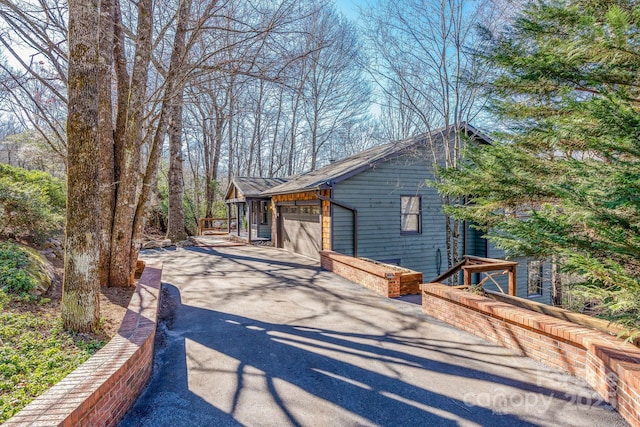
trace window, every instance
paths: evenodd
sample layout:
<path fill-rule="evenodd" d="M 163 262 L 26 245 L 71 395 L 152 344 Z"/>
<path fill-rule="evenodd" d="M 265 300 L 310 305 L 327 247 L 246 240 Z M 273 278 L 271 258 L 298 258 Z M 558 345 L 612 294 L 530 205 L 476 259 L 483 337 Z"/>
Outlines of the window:
<path fill-rule="evenodd" d="M 268 223 L 268 217 L 269 211 L 268 202 L 264 201 L 260 201 L 260 206 L 261 224 L 264 225 Z"/>
<path fill-rule="evenodd" d="M 401 196 L 401 234 L 417 234 L 421 233 L 421 226 L 422 222 L 421 213 L 421 196 Z"/>
<path fill-rule="evenodd" d="M 527 292 L 528 296 L 538 296 L 542 295 L 543 291 L 543 262 L 540 260 L 529 260 L 527 264 L 528 276 L 528 283 Z"/>

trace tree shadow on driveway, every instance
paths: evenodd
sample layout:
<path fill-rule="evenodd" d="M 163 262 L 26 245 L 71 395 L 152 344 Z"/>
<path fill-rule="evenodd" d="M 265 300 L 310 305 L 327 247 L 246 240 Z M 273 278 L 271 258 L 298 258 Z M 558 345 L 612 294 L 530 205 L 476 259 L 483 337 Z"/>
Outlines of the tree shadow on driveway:
<path fill-rule="evenodd" d="M 452 376 L 451 387 L 458 387 L 466 382 L 452 377 L 467 379 L 469 388 L 480 381 L 546 395 L 568 402 L 569 398 L 556 390 L 552 390 L 513 378 L 502 377 L 462 366 L 421 357 L 395 349 L 401 339 L 340 332 L 293 325 L 274 324 L 227 313 L 182 304 L 179 290 L 171 284 L 163 284 L 162 322 L 157 333 L 154 373 L 148 387 L 120 425 L 124 426 L 241 425 L 461 425 L 539 425 L 517 415 L 472 405 L 463 399 L 451 397 L 456 390 L 435 391 L 427 385 L 411 380 L 411 371 L 429 372 L 436 376 Z M 382 346 L 369 345 L 370 340 L 382 341 Z M 409 376 L 397 373 L 409 368 Z M 385 370 L 375 369 L 387 365 Z"/>
<path fill-rule="evenodd" d="M 148 386 L 120 425 L 125 426 L 196 426 L 255 425 L 259 426 L 466 425 L 573 425 L 577 426 L 624 425 L 619 416 L 598 402 L 593 391 L 576 380 L 424 315 L 416 305 L 382 298 L 317 266 L 314 262 L 279 250 L 264 248 L 236 247 L 228 248 L 189 248 L 149 253 L 165 262 L 160 316 L 155 345 L 154 370 Z"/>

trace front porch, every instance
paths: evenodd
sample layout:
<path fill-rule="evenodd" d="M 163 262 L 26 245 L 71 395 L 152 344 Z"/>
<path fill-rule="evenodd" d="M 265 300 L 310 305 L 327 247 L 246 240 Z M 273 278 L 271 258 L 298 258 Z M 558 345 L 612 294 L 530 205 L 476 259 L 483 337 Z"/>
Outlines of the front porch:
<path fill-rule="evenodd" d="M 284 182 L 281 178 L 256 178 L 236 177 L 231 180 L 224 199 L 227 205 L 227 231 L 229 235 L 233 235 L 239 241 L 243 241 L 248 243 L 270 241 L 272 232 L 272 224 L 271 201 L 270 197 L 266 197 L 260 194 L 267 189 Z M 233 221 L 236 225 L 235 230 L 231 226 Z"/>
<path fill-rule="evenodd" d="M 216 237 L 240 243 L 271 242 L 270 231 L 267 236 L 261 224 L 249 224 L 248 222 L 243 226 L 242 218 L 244 218 L 248 215 L 241 215 L 241 222 L 237 222 L 237 217 L 231 216 L 233 213 L 227 218 L 200 218 L 199 223 L 199 230 L 198 237 L 202 239 L 208 237 Z M 235 213 L 237 214 L 238 207 L 235 207 Z M 244 210 L 240 208 L 241 213 Z M 241 223 L 240 228 L 237 226 Z M 250 230 L 246 229 L 250 226 Z"/>
<path fill-rule="evenodd" d="M 271 241 L 271 212 L 269 199 L 259 198 L 247 198 L 245 199 L 235 199 L 227 200 L 228 217 L 227 222 L 229 225 L 227 232 L 229 235 L 244 240 L 249 243 L 257 241 Z M 235 222 L 235 228 L 230 227 Z"/>

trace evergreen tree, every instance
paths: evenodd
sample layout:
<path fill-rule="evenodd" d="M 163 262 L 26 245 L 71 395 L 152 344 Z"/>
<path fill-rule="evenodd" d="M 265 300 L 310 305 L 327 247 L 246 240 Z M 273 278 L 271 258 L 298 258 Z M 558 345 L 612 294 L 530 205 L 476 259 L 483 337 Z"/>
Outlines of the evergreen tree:
<path fill-rule="evenodd" d="M 451 196 L 468 196 L 466 205 L 451 208 L 452 215 L 480 225 L 494 243 L 511 253 L 543 258 L 556 257 L 562 270 L 578 275 L 584 281 L 582 289 L 600 300 L 610 316 L 637 325 L 640 311 L 640 6 L 636 1 L 610 0 L 532 1 L 506 32 L 490 41 L 490 48 L 480 54 L 498 71 L 491 85 L 494 112 L 507 130 L 497 134 L 493 146 L 470 149 L 467 164 L 460 170 L 443 171 L 444 183 L 438 188 Z"/>

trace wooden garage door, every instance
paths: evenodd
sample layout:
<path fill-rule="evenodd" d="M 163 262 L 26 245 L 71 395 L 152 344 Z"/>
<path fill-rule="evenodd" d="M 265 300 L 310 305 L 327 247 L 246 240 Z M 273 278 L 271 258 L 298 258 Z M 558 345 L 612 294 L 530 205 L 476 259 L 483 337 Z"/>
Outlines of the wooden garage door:
<path fill-rule="evenodd" d="M 310 205 L 308 206 L 284 206 L 280 207 L 282 221 L 281 225 L 282 235 L 282 244 L 284 249 L 317 259 L 319 258 L 319 252 L 321 248 L 321 238 L 320 209 L 319 205 Z"/>

